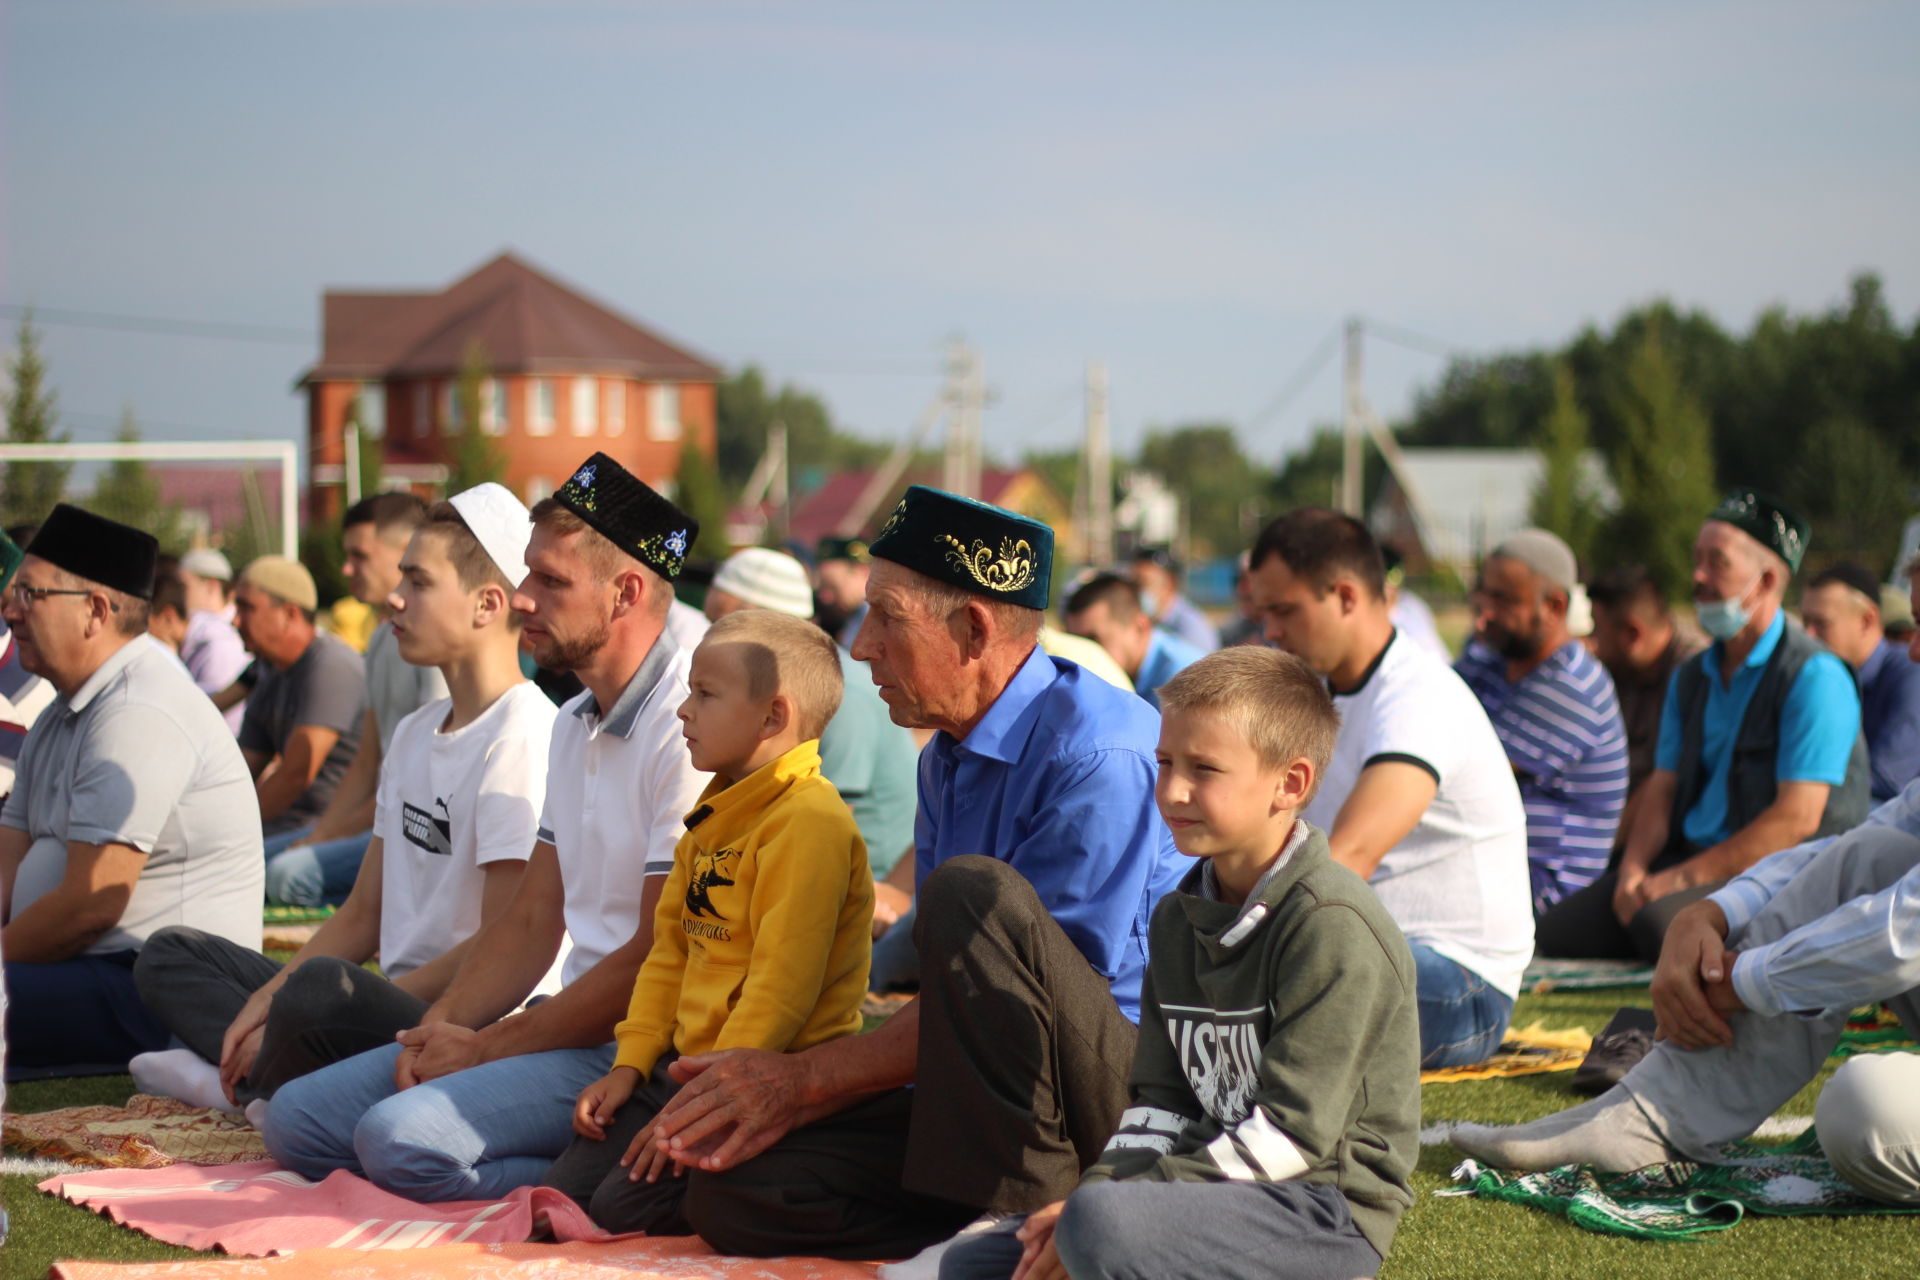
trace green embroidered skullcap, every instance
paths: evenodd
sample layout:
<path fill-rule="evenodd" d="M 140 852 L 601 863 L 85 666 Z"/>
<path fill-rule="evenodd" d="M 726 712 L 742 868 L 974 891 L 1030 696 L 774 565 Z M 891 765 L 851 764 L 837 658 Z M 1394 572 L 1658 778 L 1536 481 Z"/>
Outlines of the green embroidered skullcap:
<path fill-rule="evenodd" d="M 24 553 L 4 532 L 0 532 L 0 593 L 5 591 L 24 558 Z"/>
<path fill-rule="evenodd" d="M 816 547 L 814 557 L 815 563 L 842 560 L 865 564 L 872 558 L 869 546 L 863 539 L 835 536 L 821 538 Z"/>
<path fill-rule="evenodd" d="M 1054 532 L 1043 523 L 1004 509 L 922 485 L 912 485 L 869 548 L 873 557 L 892 561 L 944 583 L 993 599 L 1039 610 L 1048 606 Z"/>
<path fill-rule="evenodd" d="M 1771 496 L 1750 488 L 1741 488 L 1728 493 L 1708 518 L 1732 525 L 1750 535 L 1785 560 L 1791 573 L 1797 573 L 1810 540 L 1810 525 L 1801 515 Z"/>
<path fill-rule="evenodd" d="M 552 497 L 619 548 L 671 582 L 681 574 L 688 550 L 698 535 L 699 523 L 603 452 L 595 452 Z"/>

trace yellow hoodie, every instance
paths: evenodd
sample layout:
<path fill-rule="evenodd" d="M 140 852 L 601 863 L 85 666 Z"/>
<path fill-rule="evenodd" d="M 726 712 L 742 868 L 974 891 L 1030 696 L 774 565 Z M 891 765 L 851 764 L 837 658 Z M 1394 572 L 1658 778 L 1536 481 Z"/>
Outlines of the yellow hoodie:
<path fill-rule="evenodd" d="M 684 1055 L 734 1048 L 792 1051 L 859 1031 L 870 960 L 874 892 L 864 845 L 847 805 L 821 772 L 817 741 L 807 741 L 732 784 L 717 776 L 687 821 L 656 911 L 652 947 L 639 973 L 627 1017 L 616 1029 L 616 1065 L 634 1067 L 644 1079 L 670 1045 Z"/>

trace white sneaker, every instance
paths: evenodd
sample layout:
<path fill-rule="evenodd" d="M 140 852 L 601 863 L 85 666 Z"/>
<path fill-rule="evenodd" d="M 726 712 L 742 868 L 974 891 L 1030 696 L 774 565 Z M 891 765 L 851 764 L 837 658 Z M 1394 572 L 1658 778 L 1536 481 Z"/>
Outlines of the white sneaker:
<path fill-rule="evenodd" d="M 901 1261 L 882 1265 L 877 1270 L 878 1280 L 938 1280 L 941 1260 L 947 1250 L 960 1241 L 993 1229 L 1018 1214 L 989 1213 L 962 1228 L 951 1237 L 931 1245 L 912 1257 Z"/>
<path fill-rule="evenodd" d="M 217 1067 L 189 1049 L 182 1048 L 138 1054 L 129 1061 L 129 1070 L 139 1091 L 151 1095 L 176 1099 L 194 1106 L 215 1109 L 230 1114 L 238 1114 L 241 1109 L 226 1098 Z"/>

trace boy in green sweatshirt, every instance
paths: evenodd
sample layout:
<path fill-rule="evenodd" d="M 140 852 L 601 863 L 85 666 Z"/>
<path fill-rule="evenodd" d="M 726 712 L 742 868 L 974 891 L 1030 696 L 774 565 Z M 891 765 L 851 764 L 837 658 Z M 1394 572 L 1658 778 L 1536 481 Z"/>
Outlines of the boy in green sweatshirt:
<path fill-rule="evenodd" d="M 682 1083 L 668 1069 L 679 1057 L 737 1048 L 795 1051 L 860 1030 L 870 957 L 873 889 L 865 848 L 847 805 L 820 771 L 818 735 L 838 706 L 844 684 L 832 638 L 810 622 L 765 610 L 748 610 L 716 621 L 693 653 L 687 698 L 678 712 L 693 765 L 715 776 L 689 816 L 655 913 L 652 947 L 637 977 L 627 1016 L 615 1029 L 615 1066 L 580 1093 L 574 1116 L 575 1139 L 550 1170 L 546 1183 L 568 1192 L 607 1230 L 690 1235 L 683 1200 L 698 1196 L 701 1173 L 670 1169 L 653 1142 L 653 1119 Z"/>
<path fill-rule="evenodd" d="M 1362 879 L 1330 860 L 1325 834 L 1296 816 L 1312 797 L 1339 730 L 1327 686 L 1298 658 L 1275 650 L 1243 646 L 1210 654 L 1163 685 L 1156 801 L 1180 851 L 1200 862 L 1154 911 L 1130 1106 L 1110 1142 L 1068 1199 L 955 1244 L 941 1259 L 940 1280 L 1154 1277 L 1158 1280 L 1376 1275 L 1410 1195 L 1409 1175 L 1418 1154 L 1418 1030 L 1412 958 L 1401 933 Z"/>

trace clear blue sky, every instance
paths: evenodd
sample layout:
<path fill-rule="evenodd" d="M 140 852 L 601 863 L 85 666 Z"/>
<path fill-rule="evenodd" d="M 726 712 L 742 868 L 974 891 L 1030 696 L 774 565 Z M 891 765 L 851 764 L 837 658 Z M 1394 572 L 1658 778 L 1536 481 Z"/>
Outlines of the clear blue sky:
<path fill-rule="evenodd" d="M 0 303 L 312 329 L 324 287 L 443 285 L 507 246 L 730 367 L 750 361 L 822 393 L 850 429 L 891 439 L 936 388 L 943 338 L 961 332 L 981 347 L 997 400 L 984 425 L 990 451 L 1074 442 L 1084 361 L 1109 363 L 1116 439 L 1128 446 L 1151 424 L 1255 417 L 1342 317 L 1356 312 L 1478 353 L 1557 342 L 1659 294 L 1743 329 L 1768 304 L 1817 309 L 1839 302 L 1855 269 L 1877 269 L 1907 323 L 1920 297 L 1920 7 L 1909 3 L 1313 4 L 484 3 L 479 0 L 0 0 Z M 151 436 L 295 436 L 303 419 L 291 386 L 313 349 L 48 326 L 46 344 L 69 423 L 79 438 L 106 438 L 123 404 L 133 404 Z M 1245 444 L 1274 458 L 1339 412 L 1334 365 Z M 1403 411 L 1442 362 L 1375 342 L 1367 351 L 1370 392 L 1388 414 Z"/>

